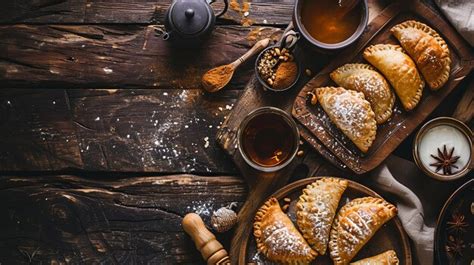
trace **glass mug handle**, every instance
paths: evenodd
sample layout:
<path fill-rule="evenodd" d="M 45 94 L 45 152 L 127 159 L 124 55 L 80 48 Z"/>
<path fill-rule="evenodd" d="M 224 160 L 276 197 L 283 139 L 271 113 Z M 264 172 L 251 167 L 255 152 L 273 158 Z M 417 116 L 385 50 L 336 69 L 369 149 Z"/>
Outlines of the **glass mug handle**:
<path fill-rule="evenodd" d="M 224 4 L 224 6 L 223 10 L 219 12 L 219 13 L 215 15 L 216 17 L 217 18 L 218 18 L 224 14 L 225 14 L 228 9 L 228 0 L 223 0 Z M 210 5 L 214 3 L 215 2 L 217 1 L 215 0 L 211 0 L 207 2 L 209 3 L 207 4 L 211 4 Z"/>
<path fill-rule="evenodd" d="M 290 50 L 295 46 L 297 42 L 300 38 L 300 34 L 299 33 L 294 31 L 295 30 L 290 30 L 283 35 L 280 47 L 281 49 L 284 48 Z"/>

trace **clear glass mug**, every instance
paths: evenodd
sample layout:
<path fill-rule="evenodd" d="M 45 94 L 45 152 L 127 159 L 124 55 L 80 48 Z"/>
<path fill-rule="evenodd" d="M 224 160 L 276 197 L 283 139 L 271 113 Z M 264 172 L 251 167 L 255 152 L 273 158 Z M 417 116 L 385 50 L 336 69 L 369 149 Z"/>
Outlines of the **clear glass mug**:
<path fill-rule="evenodd" d="M 262 107 L 253 111 L 246 116 L 241 123 L 238 130 L 237 135 L 238 147 L 239 151 L 243 158 L 246 163 L 253 168 L 259 171 L 266 172 L 275 172 L 285 167 L 292 162 L 296 155 L 298 151 L 299 145 L 299 134 L 298 129 L 296 123 L 292 118 L 292 117 L 282 110 L 274 107 Z M 292 146 L 285 158 L 280 163 L 273 165 L 267 166 L 257 162 L 247 153 L 244 142 L 245 141 L 244 136 L 246 130 L 249 123 L 263 114 L 273 114 L 276 116 L 274 118 L 280 119 L 288 128 L 289 135 L 288 139 L 280 139 L 283 141 L 291 141 L 286 143 L 292 144 Z"/>

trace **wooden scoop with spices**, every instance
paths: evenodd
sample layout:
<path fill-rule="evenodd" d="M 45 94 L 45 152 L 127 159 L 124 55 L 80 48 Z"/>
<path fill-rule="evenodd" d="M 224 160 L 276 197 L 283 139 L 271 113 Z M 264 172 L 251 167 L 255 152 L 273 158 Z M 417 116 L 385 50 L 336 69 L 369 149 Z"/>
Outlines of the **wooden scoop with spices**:
<path fill-rule="evenodd" d="M 211 92 L 216 92 L 220 90 L 227 85 L 230 81 L 234 73 L 235 69 L 254 55 L 258 53 L 269 45 L 270 39 L 266 38 L 259 41 L 248 51 L 243 55 L 235 61 L 229 64 L 220 66 L 212 69 L 207 72 L 203 75 L 201 83 L 206 91 Z"/>

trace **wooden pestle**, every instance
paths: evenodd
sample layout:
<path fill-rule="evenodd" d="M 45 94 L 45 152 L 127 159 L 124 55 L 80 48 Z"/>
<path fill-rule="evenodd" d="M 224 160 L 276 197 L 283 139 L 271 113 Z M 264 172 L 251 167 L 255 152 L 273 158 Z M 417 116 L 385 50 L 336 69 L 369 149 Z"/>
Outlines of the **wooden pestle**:
<path fill-rule="evenodd" d="M 207 229 L 203 221 L 200 216 L 194 213 L 189 213 L 183 218 L 182 223 L 183 228 L 187 234 L 189 234 L 195 243 L 196 247 L 200 252 L 202 256 L 207 262 L 208 265 L 223 264 L 230 264 L 230 260 L 227 252 L 221 243 L 217 241 L 216 237 Z"/>

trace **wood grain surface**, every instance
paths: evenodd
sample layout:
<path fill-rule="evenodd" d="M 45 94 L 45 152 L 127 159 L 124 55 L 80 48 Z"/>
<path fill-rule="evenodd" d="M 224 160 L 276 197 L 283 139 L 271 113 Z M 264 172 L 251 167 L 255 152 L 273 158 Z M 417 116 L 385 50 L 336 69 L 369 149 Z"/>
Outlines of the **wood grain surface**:
<path fill-rule="evenodd" d="M 0 210 L 3 214 L 0 219 L 0 263 L 5 264 L 37 264 L 41 263 L 56 264 L 178 264 L 201 264 L 201 258 L 193 243 L 181 228 L 181 220 L 186 213 L 194 211 L 198 212 L 208 224 L 212 212 L 233 202 L 240 205 L 245 198 L 246 187 L 240 178 L 227 176 L 203 177 L 189 175 L 155 176 L 108 180 L 101 180 L 90 173 L 81 177 L 64 175 L 31 177 L 13 176 L 0 178 Z M 217 238 L 223 242 L 228 242 L 229 234 L 219 234 Z"/>
<path fill-rule="evenodd" d="M 0 168 L 4 171 L 54 171 L 72 169 L 80 169 L 96 171 L 175 173 L 186 172 L 217 174 L 222 171 L 231 174 L 238 174 L 230 159 L 226 159 L 222 150 L 218 147 L 213 138 L 223 119 L 229 112 L 238 93 L 232 90 L 213 95 L 204 94 L 200 89 L 186 90 L 161 90 L 157 93 L 147 89 L 121 90 L 66 89 L 15 89 L 13 93 L 11 90 L 0 90 L 1 119 L 0 124 L 4 130 L 0 130 L 0 143 L 2 147 L 0 154 Z"/>
<path fill-rule="evenodd" d="M 212 36 L 204 46 L 188 50 L 176 49 L 173 44 L 162 39 L 163 26 L 149 25 L 35 25 L 16 24 L 12 25 L 0 25 L 0 73 L 1 81 L 0 88 L 20 87 L 53 88 L 121 88 L 192 89 L 200 88 L 200 79 L 203 73 L 217 65 L 230 63 L 238 58 L 250 48 L 259 39 L 267 37 L 277 38 L 281 29 L 273 27 L 244 27 L 231 25 L 219 26 L 214 30 Z M 237 71 L 227 89 L 241 89 L 248 80 L 253 70 L 252 63 L 247 63 Z"/>
<path fill-rule="evenodd" d="M 180 227 L 181 217 L 188 212 L 200 212 L 208 226 L 210 211 L 236 201 L 240 209 L 247 195 L 246 186 L 232 160 L 217 145 L 214 136 L 240 95 L 253 74 L 251 62 L 240 69 L 231 84 L 218 93 L 212 95 L 201 93 L 199 75 L 210 68 L 236 59 L 258 40 L 265 37 L 278 38 L 291 19 L 293 0 L 253 0 L 247 21 L 242 11 L 230 10 L 225 19 L 219 20 L 213 34 L 205 46 L 180 52 L 161 40 L 164 13 L 171 1 L 129 0 L 17 0 L 0 2 L 0 102 L 0 199 L 0 264 L 120 263 L 204 264 L 193 244 Z M 301 148 L 305 153 L 297 161 L 311 167 L 296 165 L 290 181 L 315 173 L 326 175 L 340 173 L 305 143 Z M 372 17 L 391 1 L 385 0 L 369 0 Z M 458 99 L 452 99 L 438 109 L 437 115 L 450 115 Z M 308 58 L 313 74 L 327 61 Z M 410 145 L 406 140 L 397 154 L 410 159 Z M 229 248 L 231 232 L 217 235 L 225 247 Z M 275 188 L 285 184 L 289 179 L 285 178 L 271 184 Z M 184 172 L 191 172 L 197 175 L 179 175 Z M 242 27 L 242 21 L 252 25 Z M 282 95 L 279 101 L 284 102 L 286 96 Z M 215 3 L 217 9 L 223 4 Z"/>

